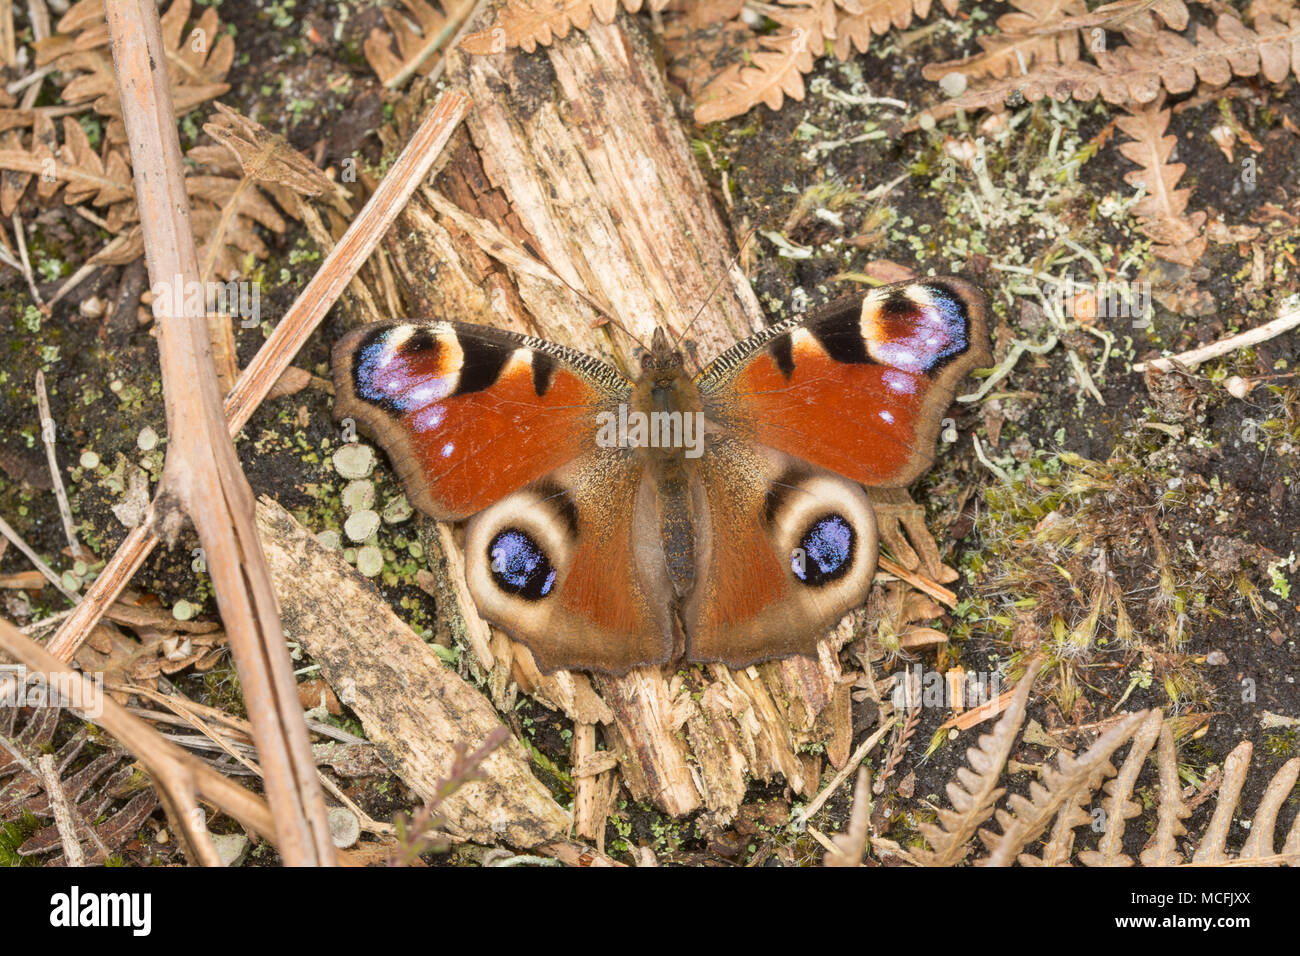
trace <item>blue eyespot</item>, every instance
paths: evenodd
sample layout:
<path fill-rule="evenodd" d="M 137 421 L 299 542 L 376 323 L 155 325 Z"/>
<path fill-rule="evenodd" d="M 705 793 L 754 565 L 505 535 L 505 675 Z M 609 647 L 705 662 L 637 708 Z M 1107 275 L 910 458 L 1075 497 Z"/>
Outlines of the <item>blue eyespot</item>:
<path fill-rule="evenodd" d="M 493 580 L 504 591 L 530 601 L 539 600 L 549 594 L 555 582 L 556 571 L 543 550 L 533 538 L 521 530 L 511 528 L 498 533 L 487 547 Z"/>
<path fill-rule="evenodd" d="M 839 514 L 828 514 L 814 521 L 804 534 L 792 555 L 791 570 L 799 580 L 812 587 L 819 587 L 838 579 L 847 573 L 853 562 L 855 543 L 855 532 L 847 521 Z"/>

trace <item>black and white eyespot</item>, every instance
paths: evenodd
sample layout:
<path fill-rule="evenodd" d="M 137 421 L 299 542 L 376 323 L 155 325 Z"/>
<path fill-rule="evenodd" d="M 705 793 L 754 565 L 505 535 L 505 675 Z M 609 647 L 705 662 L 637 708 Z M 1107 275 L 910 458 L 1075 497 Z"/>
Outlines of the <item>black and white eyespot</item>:
<path fill-rule="evenodd" d="M 857 535 L 849 521 L 839 513 L 827 513 L 813 521 L 804 533 L 792 555 L 791 568 L 796 578 L 810 587 L 820 587 L 843 577 L 852 568 L 857 548 Z"/>
<path fill-rule="evenodd" d="M 571 498 L 558 488 L 538 484 L 510 495 L 472 518 L 466 529 L 466 576 L 472 597 L 488 618 L 499 619 L 545 607 L 562 586 L 577 536 L 577 518 Z"/>
<path fill-rule="evenodd" d="M 557 570 L 541 546 L 526 531 L 511 527 L 497 533 L 488 545 L 488 558 L 493 580 L 502 591 L 530 601 L 537 601 L 550 595 L 555 583 Z"/>
<path fill-rule="evenodd" d="M 799 466 L 786 471 L 770 487 L 766 519 L 770 524 L 774 542 L 789 558 L 791 580 L 799 590 L 837 595 L 860 591 L 868 585 L 876 564 L 877 546 L 874 513 L 864 491 L 856 484 L 825 472 L 807 470 Z"/>

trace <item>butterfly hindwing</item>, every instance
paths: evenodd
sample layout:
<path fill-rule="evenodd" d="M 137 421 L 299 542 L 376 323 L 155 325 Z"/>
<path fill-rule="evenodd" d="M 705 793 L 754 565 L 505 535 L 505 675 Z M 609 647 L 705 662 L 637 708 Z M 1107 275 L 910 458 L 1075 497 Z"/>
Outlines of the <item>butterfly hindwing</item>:
<path fill-rule="evenodd" d="M 637 457 L 614 450 L 600 450 L 506 498 L 471 519 L 466 530 L 466 575 L 471 594 L 483 615 L 529 647 L 543 672 L 559 667 L 622 673 L 633 667 L 667 661 L 673 648 L 673 609 L 662 549 L 652 523 L 653 501 L 647 499 L 644 469 Z"/>
<path fill-rule="evenodd" d="M 722 661 L 734 667 L 789 654 L 815 655 L 817 642 L 844 614 L 862 602 L 870 586 L 877 559 L 876 524 L 870 502 L 860 485 L 780 452 L 723 437 L 701 461 L 700 482 L 708 502 L 707 521 L 699 528 L 697 587 L 681 609 L 687 640 L 687 655 L 691 660 Z"/>
<path fill-rule="evenodd" d="M 899 487 L 912 481 L 932 464 L 941 421 L 961 379 L 973 369 L 991 364 L 984 294 L 961 279 L 946 277 L 880 286 L 860 299 L 837 303 L 804 319 L 786 320 L 733 347 L 707 367 L 698 380 L 708 412 L 729 430 L 869 486 Z"/>

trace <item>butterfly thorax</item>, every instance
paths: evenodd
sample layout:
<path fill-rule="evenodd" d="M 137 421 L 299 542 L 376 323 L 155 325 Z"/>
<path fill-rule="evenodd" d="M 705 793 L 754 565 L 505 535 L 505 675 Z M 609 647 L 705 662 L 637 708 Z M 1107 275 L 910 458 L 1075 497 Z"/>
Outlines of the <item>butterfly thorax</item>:
<path fill-rule="evenodd" d="M 663 542 L 669 578 L 679 598 L 689 593 L 694 585 L 696 536 L 695 521 L 698 504 L 691 493 L 696 461 L 704 451 L 704 413 L 699 389 L 685 371 L 682 353 L 671 346 L 663 328 L 655 331 L 650 350 L 641 357 L 641 374 L 634 385 L 630 398 L 631 409 L 650 423 L 652 440 L 638 446 L 648 467 L 654 490 L 656 523 Z"/>

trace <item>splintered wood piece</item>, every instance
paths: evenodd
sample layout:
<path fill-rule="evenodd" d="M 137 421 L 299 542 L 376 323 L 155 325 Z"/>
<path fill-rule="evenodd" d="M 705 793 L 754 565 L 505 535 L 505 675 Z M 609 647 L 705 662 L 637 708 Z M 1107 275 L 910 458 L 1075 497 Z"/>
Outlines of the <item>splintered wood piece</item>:
<path fill-rule="evenodd" d="M 450 774 L 457 744 L 472 752 L 502 723 L 489 701 L 439 660 L 427 644 L 396 615 L 368 581 L 276 503 L 264 497 L 257 504 L 257 524 L 280 604 L 287 638 L 302 644 L 342 702 L 355 711 L 386 764 L 426 801 L 434 798 L 439 784 Z M 479 769 L 485 778 L 468 783 L 438 805 L 452 832 L 478 843 L 506 842 L 525 849 L 565 840 L 571 819 L 530 771 L 529 755 L 514 737 L 487 757 Z"/>
<path fill-rule="evenodd" d="M 451 160 L 433 185 L 418 195 L 387 245 L 394 262 L 412 265 L 401 278 L 412 313 L 489 324 L 537 335 L 586 351 L 627 369 L 636 343 L 592 310 L 592 302 L 646 342 L 657 325 L 679 333 L 701 312 L 690 332 L 701 364 L 765 324 L 744 271 L 731 263 L 734 246 L 716 211 L 646 42 L 633 22 L 621 15 L 530 54 L 471 56 L 449 50 L 447 76 L 478 104 L 467 120 L 469 141 L 453 144 Z M 539 673 L 528 651 L 494 632 L 489 653 L 481 656 L 497 706 L 511 702 L 511 677 L 528 693 L 602 734 L 631 796 L 677 816 L 704 808 L 724 823 L 739 809 L 749 781 L 783 779 L 798 792 L 813 793 L 820 777 L 821 758 L 801 753 L 810 744 L 825 744 L 831 761 L 842 766 L 850 751 L 849 688 L 842 681 L 837 651 L 853 632 L 848 622 L 827 637 L 819 657 L 773 662 L 735 672 L 718 665 L 671 670 L 643 668 L 621 677 Z M 478 612 L 457 590 L 442 584 L 438 593 L 453 595 L 455 607 L 439 606 L 479 655 Z M 599 791 L 583 790 L 580 801 L 583 832 L 597 830 Z M 436 535 L 442 558 L 434 569 L 449 574 L 455 541 Z"/>

